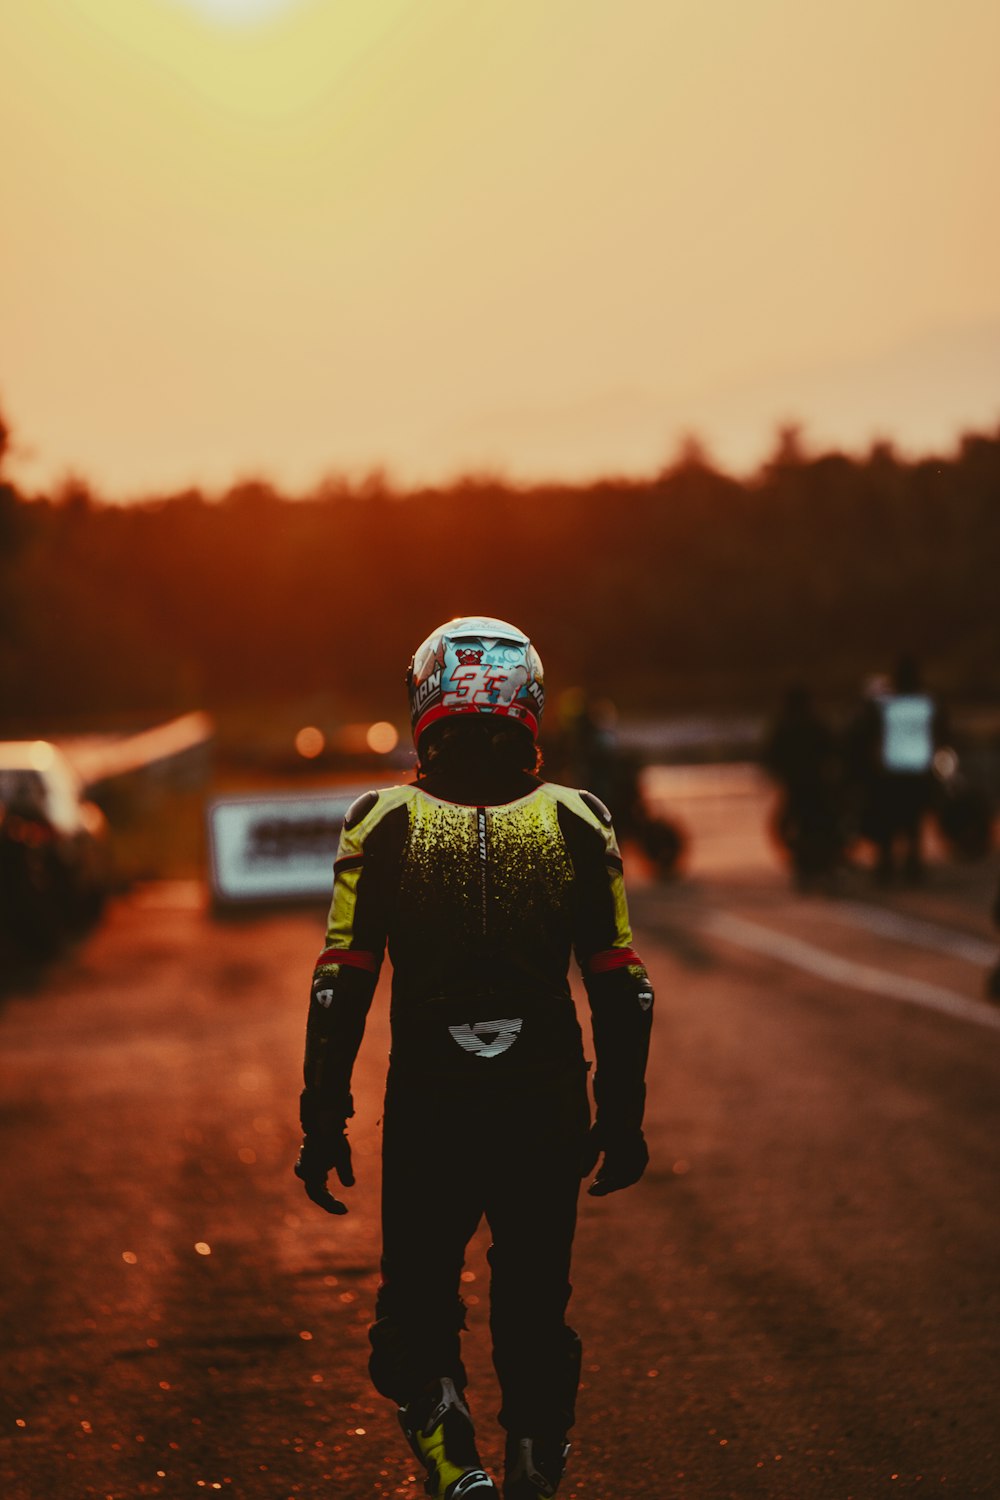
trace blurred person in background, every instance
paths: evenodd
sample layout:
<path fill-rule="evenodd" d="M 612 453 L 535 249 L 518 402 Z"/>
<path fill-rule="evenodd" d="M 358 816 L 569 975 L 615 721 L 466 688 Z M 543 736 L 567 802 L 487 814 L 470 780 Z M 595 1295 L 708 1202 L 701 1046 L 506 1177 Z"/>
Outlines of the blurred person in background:
<path fill-rule="evenodd" d="M 843 849 L 840 809 L 841 767 L 835 734 L 817 710 L 809 689 L 800 682 L 789 687 L 780 710 L 766 738 L 762 752 L 763 765 L 780 788 L 781 800 L 775 823 L 777 835 L 790 854 L 796 886 L 807 890 L 814 882 L 833 874 Z"/>
<path fill-rule="evenodd" d="M 457 1500 L 498 1494 L 477 1453 L 459 1341 L 465 1315 L 458 1288 L 467 1244 L 484 1216 L 492 1233 L 490 1327 L 506 1430 L 504 1500 L 537 1500 L 555 1495 L 564 1470 L 580 1372 L 580 1340 L 565 1320 L 580 1178 L 601 1164 L 588 1191 L 598 1198 L 638 1182 L 649 1160 L 642 1128 L 653 995 L 645 969 L 632 947 L 619 853 L 609 813 L 597 797 L 540 780 L 536 738 L 544 700 L 541 660 L 527 636 L 500 620 L 469 616 L 434 630 L 414 655 L 407 678 L 419 773 L 414 784 L 366 794 L 350 808 L 340 841 L 325 949 L 315 967 L 307 1027 L 301 1118 L 305 1136 L 296 1169 L 310 1198 L 332 1214 L 347 1211 L 326 1188 L 331 1169 L 346 1186 L 354 1181 L 345 1126 L 353 1111 L 350 1079 L 387 941 L 392 962 L 391 1055 L 384 1110 L 381 1280 L 370 1337 L 370 1370 L 375 1387 L 397 1405 L 404 1434 L 425 1470 L 427 1493 L 437 1500 Z M 582 969 L 589 1000 L 596 1058 L 596 1122 L 590 1126 L 583 1041 L 566 975 L 573 950 Z"/>
<path fill-rule="evenodd" d="M 986 993 L 989 998 L 1000 1001 L 1000 957 L 998 957 L 996 964 L 988 971 L 986 979 Z M 998 884 L 993 901 L 992 916 L 995 925 L 1000 929 L 1000 884 Z"/>
<path fill-rule="evenodd" d="M 924 820 L 934 796 L 934 756 L 946 737 L 945 715 L 932 696 L 923 689 L 919 667 L 914 658 L 906 654 L 899 659 L 890 685 L 869 697 L 861 716 L 857 738 L 859 755 L 871 769 L 869 827 L 877 852 L 876 877 L 880 883 L 889 884 L 900 870 L 910 882 L 921 879 L 924 869 L 922 842 Z"/>
<path fill-rule="evenodd" d="M 852 842 L 856 837 L 876 847 L 880 836 L 880 737 L 878 731 L 878 700 L 891 690 L 891 678 L 885 673 L 874 673 L 866 677 L 862 684 L 860 700 L 844 730 L 842 738 L 842 756 L 844 779 L 844 806 L 845 842 Z"/>

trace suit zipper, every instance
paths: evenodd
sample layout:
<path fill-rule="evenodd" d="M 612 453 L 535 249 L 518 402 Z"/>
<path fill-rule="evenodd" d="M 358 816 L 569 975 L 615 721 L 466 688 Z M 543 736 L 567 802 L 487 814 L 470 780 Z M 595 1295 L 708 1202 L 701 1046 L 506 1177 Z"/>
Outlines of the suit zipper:
<path fill-rule="evenodd" d="M 477 832 L 480 875 L 482 932 L 484 939 L 488 934 L 488 892 L 487 871 L 488 861 L 487 816 L 485 807 L 479 806 L 477 810 Z"/>

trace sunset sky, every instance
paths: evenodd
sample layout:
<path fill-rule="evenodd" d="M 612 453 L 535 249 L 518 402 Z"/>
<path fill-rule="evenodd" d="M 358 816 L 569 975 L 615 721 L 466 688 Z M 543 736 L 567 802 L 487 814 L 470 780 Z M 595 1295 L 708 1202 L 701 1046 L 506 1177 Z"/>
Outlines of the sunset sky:
<path fill-rule="evenodd" d="M 988 0 L 446 0 L 5 0 L 0 6 L 0 407 L 14 434 L 13 476 L 29 490 L 56 485 L 72 470 L 115 499 L 262 474 L 296 492 L 327 474 L 384 466 L 404 484 L 490 468 L 525 478 L 653 471 L 667 461 L 685 430 L 699 431 L 721 464 L 743 471 L 770 449 L 777 422 L 800 417 L 811 441 L 863 449 L 874 436 L 894 437 L 909 453 L 948 447 L 962 428 L 1000 423 L 999 4 Z"/>

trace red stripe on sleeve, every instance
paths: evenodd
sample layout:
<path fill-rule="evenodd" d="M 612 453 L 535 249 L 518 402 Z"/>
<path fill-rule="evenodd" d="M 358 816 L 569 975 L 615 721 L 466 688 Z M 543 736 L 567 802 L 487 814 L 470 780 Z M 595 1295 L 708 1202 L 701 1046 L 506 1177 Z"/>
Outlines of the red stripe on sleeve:
<path fill-rule="evenodd" d="M 633 964 L 643 964 L 641 959 L 633 948 L 613 948 L 594 954 L 589 961 L 588 968 L 593 973 L 602 973 Z"/>
<path fill-rule="evenodd" d="M 369 951 L 359 950 L 329 948 L 323 951 L 317 961 L 317 967 L 334 964 L 360 968 L 375 973 L 377 968 L 375 955 Z"/>

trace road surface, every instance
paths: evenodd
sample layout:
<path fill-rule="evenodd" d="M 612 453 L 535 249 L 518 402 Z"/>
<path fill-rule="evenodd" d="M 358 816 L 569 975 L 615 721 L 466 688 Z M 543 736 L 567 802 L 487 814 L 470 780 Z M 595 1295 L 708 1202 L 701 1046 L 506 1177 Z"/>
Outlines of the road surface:
<path fill-rule="evenodd" d="M 572 1317 L 586 1345 L 579 1418 L 562 1500 L 862 1500 L 903 1495 L 1000 1496 L 1000 1213 L 1000 1009 L 983 1000 L 983 972 L 997 950 L 987 914 L 999 861 L 965 868 L 935 864 L 923 889 L 876 895 L 864 871 L 848 873 L 836 894 L 795 896 L 765 837 L 766 797 L 753 776 L 674 776 L 657 787 L 693 834 L 685 876 L 661 886 L 632 862 L 632 911 L 659 995 L 648 1114 L 653 1164 L 642 1185 L 603 1201 L 582 1199 Z M 0 1008 L 4 1366 L 0 1475 L 3 1500 L 213 1495 L 361 1500 L 423 1493 L 390 1409 L 367 1385 L 365 1333 L 377 1279 L 378 1113 L 386 1044 L 385 991 L 377 998 L 358 1066 L 354 1138 L 358 1181 L 344 1220 L 314 1210 L 292 1178 L 305 994 L 324 919 L 321 911 L 295 911 L 226 922 L 211 918 L 197 882 L 142 886 L 114 904 L 100 930 Z M 466 1271 L 472 1399 L 488 1464 L 500 1458 L 486 1336 L 485 1238 L 476 1237 Z"/>

